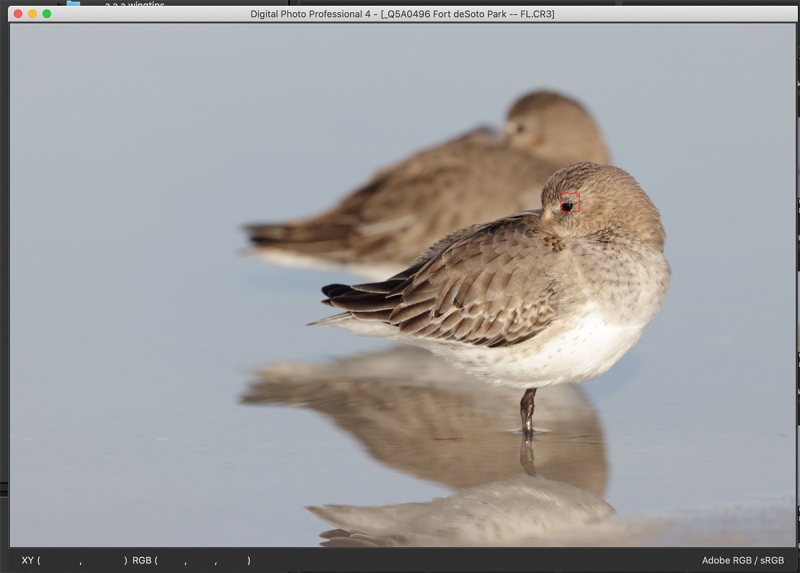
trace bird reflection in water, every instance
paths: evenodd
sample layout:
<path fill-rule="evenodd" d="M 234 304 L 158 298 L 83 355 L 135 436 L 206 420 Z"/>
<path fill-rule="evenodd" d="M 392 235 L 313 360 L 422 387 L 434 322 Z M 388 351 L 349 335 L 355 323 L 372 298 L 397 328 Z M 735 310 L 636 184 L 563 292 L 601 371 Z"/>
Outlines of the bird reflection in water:
<path fill-rule="evenodd" d="M 598 520 L 614 511 L 601 497 L 605 489 L 607 472 L 603 436 L 597 415 L 577 386 L 567 385 L 543 388 L 537 398 L 537 432 L 530 443 L 513 431 L 519 427 L 514 405 L 519 402 L 515 389 L 489 386 L 450 366 L 424 350 L 411 347 L 397 347 L 390 350 L 340 359 L 330 364 L 291 362 L 273 364 L 263 369 L 243 399 L 245 403 L 290 404 L 310 408 L 329 416 L 337 425 L 359 439 L 377 461 L 422 479 L 435 481 L 460 490 L 452 496 L 427 503 L 413 503 L 371 508 L 328 505 L 308 509 L 340 529 L 324 533 L 327 545 L 501 545 Z"/>

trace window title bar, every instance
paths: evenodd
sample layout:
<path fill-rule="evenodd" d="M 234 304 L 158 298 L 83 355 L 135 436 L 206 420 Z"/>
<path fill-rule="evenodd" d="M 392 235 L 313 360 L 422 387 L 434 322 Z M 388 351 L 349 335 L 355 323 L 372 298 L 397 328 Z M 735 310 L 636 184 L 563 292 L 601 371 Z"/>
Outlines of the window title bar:
<path fill-rule="evenodd" d="M 18 5 L 9 7 L 7 21 L 18 23 L 87 22 L 249 22 L 253 23 L 276 22 L 438 22 L 442 23 L 467 22 L 717 22 L 798 22 L 798 9 L 794 6 L 507 6 L 376 7 L 354 6 L 262 6 L 165 6 L 157 2 L 111 3 L 105 6 L 80 6 L 79 0 L 69 1 L 67 6 Z"/>

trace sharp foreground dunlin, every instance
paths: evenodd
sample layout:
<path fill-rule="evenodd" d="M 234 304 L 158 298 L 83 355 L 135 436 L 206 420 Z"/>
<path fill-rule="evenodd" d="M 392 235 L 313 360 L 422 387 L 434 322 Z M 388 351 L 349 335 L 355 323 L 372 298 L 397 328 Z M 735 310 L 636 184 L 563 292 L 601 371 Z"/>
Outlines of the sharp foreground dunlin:
<path fill-rule="evenodd" d="M 347 311 L 315 323 L 346 328 L 358 334 L 377 335 L 424 347 L 491 383 L 527 389 L 521 402 L 523 433 L 529 440 L 533 433 L 532 418 L 536 388 L 555 384 L 585 381 L 607 371 L 633 346 L 661 306 L 668 289 L 670 270 L 663 252 L 665 236 L 658 211 L 633 177 L 616 167 L 580 162 L 557 171 L 542 189 L 542 211 L 524 212 L 457 231 L 435 243 L 407 269 L 383 282 L 352 286 L 334 284 L 323 288 L 327 304 Z"/>
<path fill-rule="evenodd" d="M 423 151 L 378 172 L 364 185 L 331 209 L 315 217 L 279 224 L 262 224 L 245 227 L 254 246 L 252 253 L 268 260 L 292 265 L 343 267 L 362 276 L 381 278 L 405 268 L 432 242 L 457 229 L 528 209 L 540 208 L 541 188 L 548 177 L 561 167 L 580 161 L 608 162 L 608 154 L 600 132 L 592 117 L 579 103 L 556 93 L 538 91 L 522 97 L 510 108 L 504 134 L 491 129 L 479 129 L 438 146 Z"/>

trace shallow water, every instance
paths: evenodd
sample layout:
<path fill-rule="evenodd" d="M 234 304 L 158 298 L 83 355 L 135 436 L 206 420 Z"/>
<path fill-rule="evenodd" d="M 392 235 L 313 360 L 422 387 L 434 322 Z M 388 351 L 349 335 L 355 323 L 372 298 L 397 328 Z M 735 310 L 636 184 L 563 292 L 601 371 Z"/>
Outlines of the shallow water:
<path fill-rule="evenodd" d="M 330 526 L 306 506 L 426 503 L 522 475 L 574 487 L 613 506 L 611 523 L 635 524 L 642 536 L 560 536 L 514 541 L 536 543 L 671 544 L 762 543 L 761 531 L 770 531 L 778 545 L 794 544 L 795 418 L 794 211 L 764 207 L 794 200 L 794 127 L 783 120 L 796 104 L 778 63 L 796 39 L 767 26 L 716 26 L 538 27 L 536 35 L 519 26 L 419 28 L 390 26 L 314 27 L 313 42 L 303 43 L 304 28 L 219 27 L 211 37 L 203 27 L 151 28 L 143 46 L 132 27 L 47 27 L 15 27 L 16 47 L 50 55 L 53 74 L 43 78 L 33 61 L 12 68 L 11 376 L 12 546 L 316 546 Z M 312 214 L 363 181 L 370 172 L 420 147 L 484 122 L 499 123 L 504 109 L 519 94 L 542 85 L 562 90 L 586 102 L 607 136 L 615 162 L 635 176 L 662 212 L 673 279 L 666 303 L 637 345 L 609 373 L 579 386 L 544 389 L 538 395 L 532 451 L 520 447 L 517 392 L 476 383 L 424 353 L 334 329 L 304 326 L 328 314 L 318 287 L 354 279 L 343 273 L 278 268 L 244 256 L 240 224 Z M 575 53 L 597 52 L 603 71 L 569 52 L 533 62 L 525 75 L 506 53 L 550 53 L 569 34 Z M 258 57 L 259 68 L 241 61 L 240 54 L 269 54 L 288 44 L 296 46 L 293 61 Z M 715 542 L 685 523 L 721 523 Z M 679 525 L 646 534 L 662 518 Z M 351 61 L 373 63 L 368 75 Z M 752 514 L 770 525 L 753 529 Z M 638 90 L 622 89 L 634 74 Z M 71 50 L 43 49 L 47 41 Z"/>

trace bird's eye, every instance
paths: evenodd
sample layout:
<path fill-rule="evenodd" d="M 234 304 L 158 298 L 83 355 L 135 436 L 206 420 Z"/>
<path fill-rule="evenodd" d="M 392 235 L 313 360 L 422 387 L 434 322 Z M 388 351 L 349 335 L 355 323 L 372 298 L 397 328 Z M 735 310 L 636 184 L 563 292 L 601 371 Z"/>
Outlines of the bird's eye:
<path fill-rule="evenodd" d="M 522 124 L 517 124 L 516 128 L 516 132 L 519 133 L 521 133 L 525 131 L 525 126 Z"/>
<path fill-rule="evenodd" d="M 559 203 L 561 212 L 572 213 L 580 212 L 580 194 L 576 191 L 572 191 L 568 192 L 560 193 Z"/>

